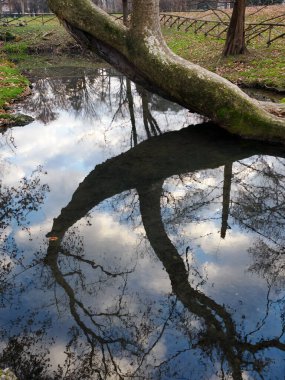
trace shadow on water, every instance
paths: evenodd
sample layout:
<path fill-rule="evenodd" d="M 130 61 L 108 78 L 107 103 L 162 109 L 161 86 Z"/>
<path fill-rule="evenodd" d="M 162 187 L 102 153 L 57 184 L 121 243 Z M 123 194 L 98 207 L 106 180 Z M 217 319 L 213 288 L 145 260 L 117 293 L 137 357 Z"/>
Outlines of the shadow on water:
<path fill-rule="evenodd" d="M 14 225 L 28 230 L 29 213 L 40 210 L 50 186 L 41 184 L 42 167 L 38 168 L 29 179 L 23 178 L 18 186 L 1 186 L 1 295 L 2 316 L 0 367 L 11 367 L 22 380 L 99 379 L 192 379 L 281 379 L 284 372 L 285 331 L 284 306 L 285 159 L 285 148 L 236 138 L 226 133 L 211 123 L 192 125 L 179 131 L 164 133 L 153 111 L 179 111 L 180 107 L 167 103 L 120 77 L 114 83 L 104 70 L 95 76 L 84 75 L 78 78 L 38 79 L 33 102 L 24 105 L 46 125 L 56 119 L 59 108 L 88 119 L 100 121 L 99 103 L 111 116 L 112 120 L 122 113 L 127 114 L 129 150 L 96 165 L 75 190 L 70 201 L 55 218 L 44 242 L 35 239 L 34 246 L 24 242 L 20 254 L 21 232 L 12 240 L 8 229 Z M 225 243 L 226 260 L 232 259 L 232 271 L 221 263 L 221 281 L 230 287 L 235 268 L 241 264 L 252 277 L 242 277 L 241 289 L 247 294 L 237 304 L 223 287 L 210 282 L 202 264 L 214 264 L 210 253 L 215 235 L 204 226 L 209 222 L 219 226 L 219 240 Z M 119 214 L 119 229 L 110 216 Z M 24 257 L 32 253 L 33 257 L 27 266 Z M 141 124 L 137 123 L 138 98 Z M 200 232 L 191 236 L 194 224 Z M 205 245 L 196 243 L 196 239 L 206 241 Z M 257 313 L 256 304 L 263 310 Z M 142 141 L 142 127 L 146 140 Z M 34 233 L 29 231 L 31 241 Z"/>

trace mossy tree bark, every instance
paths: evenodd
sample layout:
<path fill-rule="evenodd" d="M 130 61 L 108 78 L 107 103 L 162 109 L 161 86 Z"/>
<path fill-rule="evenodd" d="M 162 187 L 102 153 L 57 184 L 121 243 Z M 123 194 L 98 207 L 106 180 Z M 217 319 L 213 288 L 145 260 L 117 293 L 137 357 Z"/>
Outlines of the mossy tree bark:
<path fill-rule="evenodd" d="M 250 98 L 237 87 L 221 77 L 177 56 L 167 47 L 160 30 L 159 13 L 159 0 L 134 0 L 130 27 L 124 26 L 92 3 L 91 0 L 49 0 L 49 5 L 73 36 L 135 82 L 193 111 L 206 116 L 231 132 L 245 137 L 269 141 L 285 141 L 285 120 L 268 112 L 268 110 L 276 112 L 276 106 L 270 106 L 263 107 L 261 103 Z"/>

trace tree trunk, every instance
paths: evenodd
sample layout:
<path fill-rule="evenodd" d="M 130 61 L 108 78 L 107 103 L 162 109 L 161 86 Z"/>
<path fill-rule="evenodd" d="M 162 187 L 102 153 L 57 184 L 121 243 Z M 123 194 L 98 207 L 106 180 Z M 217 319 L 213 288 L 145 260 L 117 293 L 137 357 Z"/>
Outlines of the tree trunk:
<path fill-rule="evenodd" d="M 245 137 L 269 141 L 285 141 L 285 120 L 271 114 L 263 108 L 260 102 L 252 99 L 237 87 L 225 79 L 175 55 L 166 45 L 161 33 L 159 18 L 159 0 L 134 0 L 131 23 L 129 28 L 117 22 L 110 16 L 88 0 L 49 0 L 50 8 L 54 11 L 74 37 L 80 42 L 92 50 L 135 82 L 142 85 L 148 89 L 191 110 L 209 118 L 231 132 Z M 276 105 L 270 108 L 275 111 Z"/>
<path fill-rule="evenodd" d="M 24 14 L 25 12 L 25 5 L 24 0 L 21 0 L 20 5 L 21 3 L 21 13 Z"/>
<path fill-rule="evenodd" d="M 123 22 L 126 27 L 128 24 L 128 0 L 122 0 L 123 16 Z"/>
<path fill-rule="evenodd" d="M 8 0 L 9 12 L 11 15 L 12 11 L 12 1 L 10 0 Z"/>
<path fill-rule="evenodd" d="M 227 33 L 226 41 L 223 52 L 223 56 L 235 55 L 242 54 L 246 53 L 247 51 L 245 44 L 245 18 L 246 0 L 236 0 L 234 4 L 233 12 L 230 20 L 230 24 Z"/>

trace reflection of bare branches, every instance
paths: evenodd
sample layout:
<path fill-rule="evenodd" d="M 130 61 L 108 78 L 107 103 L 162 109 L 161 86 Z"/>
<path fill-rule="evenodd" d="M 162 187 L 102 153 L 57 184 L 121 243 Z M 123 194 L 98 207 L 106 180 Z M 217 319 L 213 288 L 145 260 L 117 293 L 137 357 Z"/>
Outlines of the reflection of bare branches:
<path fill-rule="evenodd" d="M 16 148 L 15 141 L 13 135 L 12 129 L 11 128 L 5 129 L 7 128 L 1 128 L 0 133 L 0 147 L 6 146 L 10 148 L 10 150 L 14 152 L 15 148 Z"/>
<path fill-rule="evenodd" d="M 280 341 L 283 335 L 283 331 L 278 338 L 267 340 L 262 339 L 256 343 L 247 342 L 246 337 L 242 340 L 236 330 L 235 324 L 231 316 L 224 307 L 219 305 L 214 301 L 202 293 L 193 289 L 188 282 L 188 274 L 183 261 L 165 232 L 161 219 L 160 210 L 160 199 L 162 191 L 162 183 L 152 184 L 138 188 L 140 200 L 142 218 L 146 233 L 155 252 L 163 264 L 170 278 L 173 290 L 183 305 L 191 312 L 203 318 L 207 326 L 207 332 L 201 335 L 200 344 L 218 344 L 222 351 L 232 370 L 233 380 L 242 379 L 242 368 L 248 364 L 248 358 L 243 358 L 243 352 L 247 351 L 253 354 L 270 347 L 274 347 L 284 351 L 285 349 L 285 344 Z"/>
<path fill-rule="evenodd" d="M 36 312 L 28 312 L 24 318 L 16 318 L 11 320 L 10 326 L 17 326 L 21 333 L 13 336 L 10 331 L 2 326 L 1 331 L 1 339 L 2 351 L 0 355 L 0 368 L 12 368 L 18 379 L 43 380 L 53 380 L 48 374 L 50 368 L 49 349 L 50 344 L 52 344 L 52 340 L 47 338 L 47 331 L 50 325 L 50 318 L 46 317 L 45 319 L 39 320 Z"/>
<path fill-rule="evenodd" d="M 138 341 L 131 339 L 132 334 L 125 333 L 124 329 L 120 333 L 119 325 L 133 329 L 131 317 L 126 308 L 125 296 L 128 275 L 134 270 L 118 271 L 110 271 L 105 269 L 103 265 L 95 263 L 95 261 L 84 258 L 84 252 L 80 249 L 81 239 L 79 239 L 79 248 L 76 244 L 76 240 L 71 232 L 71 239 L 69 239 L 70 233 L 65 237 L 65 241 L 61 244 L 61 239 L 51 240 L 49 246 L 45 262 L 51 270 L 56 284 L 62 288 L 67 297 L 69 310 L 77 326 L 84 335 L 89 345 L 90 350 L 89 355 L 89 363 L 92 369 L 98 365 L 93 363 L 93 359 L 101 355 L 102 359 L 103 372 L 97 367 L 98 375 L 103 378 L 112 372 L 114 372 L 118 378 L 123 379 L 120 367 L 115 353 L 129 351 L 138 356 L 141 349 Z M 82 290 L 91 294 L 94 298 L 97 292 L 102 291 L 103 285 L 115 279 L 118 279 L 114 286 L 120 288 L 118 280 L 121 280 L 122 284 L 120 294 L 112 303 L 112 307 L 103 308 L 100 304 L 91 309 L 90 306 L 85 306 L 84 301 L 78 298 Z M 87 286 L 80 268 L 81 263 L 93 270 L 100 269 L 103 277 L 93 272 L 92 276 L 98 277 L 93 287 Z M 71 259 L 79 269 L 66 273 L 65 269 L 67 264 L 63 262 L 63 258 Z M 81 281 L 80 293 L 77 287 L 73 276 L 79 276 Z M 66 274 L 68 274 L 69 281 L 67 282 Z M 72 251 L 76 251 L 75 255 Z"/>
<path fill-rule="evenodd" d="M 127 77 L 126 82 L 126 93 L 128 101 L 129 110 L 131 123 L 132 127 L 131 138 L 131 147 L 134 146 L 136 146 L 138 143 L 137 133 L 136 126 L 134 110 L 134 102 L 131 87 L 131 83 L 129 79 Z M 133 140 L 133 145 L 132 143 Z"/>
<path fill-rule="evenodd" d="M 156 136 L 162 133 L 161 132 L 161 131 L 156 120 L 152 115 L 149 108 L 149 104 L 148 94 L 145 89 L 138 87 L 137 88 L 142 100 L 143 121 L 146 132 L 147 138 L 149 138 L 152 136 Z"/>
<path fill-rule="evenodd" d="M 162 183 L 158 184 L 147 186 L 138 190 L 140 199 L 141 210 L 142 218 L 146 233 L 156 254 L 163 264 L 170 278 L 172 286 L 174 292 L 185 307 L 191 312 L 203 318 L 208 326 L 213 326 L 215 331 L 216 339 L 232 368 L 234 379 L 242 379 L 241 370 L 236 364 L 236 361 L 241 362 L 241 355 L 236 343 L 237 335 L 234 324 L 229 313 L 222 307 L 208 297 L 192 288 L 189 284 L 187 271 L 185 267 L 184 262 L 167 236 L 161 220 L 160 209 L 160 200 L 162 189 Z M 207 334 L 209 336 L 210 332 L 208 327 Z"/>
<path fill-rule="evenodd" d="M 4 185 L 0 182 L 0 229 L 5 229 L 10 223 L 13 218 L 19 226 L 24 226 L 25 221 L 28 214 L 33 211 L 37 211 L 42 203 L 46 194 L 49 190 L 48 184 L 40 185 L 40 179 L 38 173 L 42 173 L 42 168 L 40 167 L 32 174 L 31 178 L 22 178 L 17 188 Z"/>
<path fill-rule="evenodd" d="M 88 341 L 92 346 L 97 343 L 101 344 L 112 344 L 119 343 L 124 346 L 132 343 L 126 339 L 122 337 L 116 338 L 112 338 L 104 336 L 103 325 L 96 321 L 94 317 L 100 315 L 96 313 L 90 312 L 84 305 L 76 296 L 74 291 L 67 281 L 65 280 L 63 275 L 57 263 L 59 251 L 59 247 L 58 242 L 50 245 L 48 255 L 45 260 L 45 263 L 48 264 L 52 271 L 56 283 L 62 287 L 68 297 L 70 311 L 73 317 L 77 324 L 81 329 L 84 333 Z M 78 310 L 82 311 L 84 316 L 88 318 L 93 328 L 88 327 L 88 325 L 83 319 L 80 315 Z"/>
<path fill-rule="evenodd" d="M 256 328 L 252 331 L 246 334 L 245 337 L 246 341 L 249 336 L 250 336 L 261 330 L 262 327 L 264 326 L 269 315 L 270 308 L 271 302 L 270 298 L 270 294 L 272 287 L 272 283 L 270 284 L 267 280 L 268 286 L 268 288 L 266 298 L 266 309 L 264 317 L 258 322 Z"/>
<path fill-rule="evenodd" d="M 260 239 L 249 249 L 249 252 L 252 256 L 254 262 L 249 269 L 251 271 L 257 273 L 261 276 L 265 278 L 281 288 L 283 288 L 285 281 L 284 275 L 285 263 L 285 259 L 284 254 L 285 250 L 284 246 L 275 248 L 272 247 L 264 241 Z"/>
<path fill-rule="evenodd" d="M 111 98 L 108 103 L 107 95 L 111 93 L 110 87 L 111 85 L 110 76 L 104 71 L 99 70 L 95 75 L 89 76 L 84 73 L 77 77 L 64 77 L 59 79 L 51 77 L 47 77 L 43 79 L 39 79 L 34 83 L 33 96 L 25 101 L 25 108 L 29 111 L 37 114 L 38 119 L 45 123 L 51 122 L 57 118 L 58 111 L 71 109 L 78 115 L 88 119 L 94 118 L 99 120 L 100 114 L 98 111 L 98 102 L 107 106 L 111 111 L 112 107 Z"/>
<path fill-rule="evenodd" d="M 210 133 L 216 133 L 214 125 L 204 125 L 179 132 L 156 137 L 138 145 L 129 151 L 98 166 L 89 174 L 74 193 L 71 201 L 54 221 L 52 231 L 47 235 L 50 239 L 48 251 L 45 262 L 51 270 L 55 280 L 67 296 L 70 312 L 77 326 L 83 333 L 90 347 L 90 364 L 96 352 L 102 356 L 102 373 L 114 373 L 120 378 L 131 376 L 131 372 L 122 373 L 117 355 L 119 351 L 127 357 L 136 357 L 133 373 L 139 376 L 143 363 L 165 333 L 169 322 L 182 317 L 173 306 L 158 330 L 157 324 L 151 318 L 151 307 L 148 307 L 144 315 L 148 322 L 142 323 L 142 327 L 137 327 L 135 321 L 125 308 L 124 301 L 128 273 L 109 271 L 99 264 L 82 256 L 76 247 L 74 255 L 71 244 L 66 251 L 63 239 L 68 240 L 68 229 L 100 202 L 117 194 L 134 188 L 138 190 L 142 218 L 146 233 L 156 255 L 165 268 L 171 282 L 173 292 L 187 313 L 181 326 L 189 337 L 193 336 L 190 330 L 190 316 L 194 316 L 200 323 L 195 342 L 189 342 L 190 348 L 209 352 L 215 347 L 222 363 L 228 363 L 234 380 L 240 380 L 244 369 L 252 368 L 259 373 L 257 362 L 262 367 L 266 359 L 256 357 L 259 352 L 261 356 L 267 348 L 276 348 L 283 351 L 285 347 L 281 340 L 283 332 L 279 336 L 272 339 L 265 339 L 261 336 L 254 342 L 247 341 L 238 331 L 233 317 L 227 309 L 194 287 L 189 282 L 189 273 L 182 258 L 166 233 L 161 217 L 160 202 L 164 179 L 172 175 L 181 175 L 185 172 L 224 165 L 235 159 L 242 159 L 259 151 L 271 152 L 268 146 L 248 143 L 244 150 L 240 148 L 237 140 L 227 135 L 222 135 L 215 143 Z M 72 287 L 76 284 L 74 277 L 82 275 L 79 265 L 86 265 L 94 269 L 100 269 L 102 278 L 93 283 L 98 285 L 121 277 L 124 281 L 120 296 L 116 307 L 111 310 L 91 310 L 79 296 L 80 292 Z M 156 338 L 144 349 L 142 344 L 151 334 L 156 329 Z M 75 261 L 74 267 L 66 272 L 63 258 Z M 187 350 L 178 349 L 177 356 L 173 352 L 166 361 L 170 362 Z M 198 143 L 203 135 L 203 147 Z M 92 293 L 94 298 L 97 290 L 95 286 Z M 82 279 L 81 290 L 86 288 Z M 141 162 L 144 162 L 144 170 L 141 170 Z M 114 317 L 118 323 L 113 325 Z M 132 332 L 126 332 L 127 326 Z M 161 365 L 166 365 L 164 358 Z M 156 364 L 157 369 L 162 367 Z"/>
<path fill-rule="evenodd" d="M 284 165 L 280 160 L 275 160 L 276 169 L 259 157 L 258 157 L 251 163 L 239 162 L 239 166 L 236 172 L 234 181 L 238 184 L 237 196 L 232 198 L 233 206 L 231 214 L 239 223 L 256 232 L 261 236 L 265 237 L 278 245 L 278 239 L 282 238 L 282 228 L 285 224 L 283 211 L 285 203 L 283 191 L 285 188 L 285 176 L 282 174 Z"/>
<path fill-rule="evenodd" d="M 79 261 L 89 265 L 94 269 L 98 269 L 98 268 L 104 273 L 109 276 L 114 277 L 120 276 L 131 273 L 132 271 L 133 270 L 121 272 L 115 272 L 113 273 L 108 271 L 104 269 L 102 265 L 97 264 L 93 261 L 91 260 L 85 259 L 81 256 L 75 255 L 71 253 L 64 249 L 62 249 L 61 252 L 64 256 L 68 257 L 72 257 Z"/>
<path fill-rule="evenodd" d="M 158 334 L 156 338 L 152 344 L 148 349 L 149 350 L 145 351 L 140 360 L 140 362 L 135 371 L 133 374 L 134 377 L 139 371 L 145 359 L 155 347 L 162 337 L 171 318 L 176 306 L 177 300 L 172 304 L 172 305 L 169 311 L 169 314 L 162 325 Z"/>

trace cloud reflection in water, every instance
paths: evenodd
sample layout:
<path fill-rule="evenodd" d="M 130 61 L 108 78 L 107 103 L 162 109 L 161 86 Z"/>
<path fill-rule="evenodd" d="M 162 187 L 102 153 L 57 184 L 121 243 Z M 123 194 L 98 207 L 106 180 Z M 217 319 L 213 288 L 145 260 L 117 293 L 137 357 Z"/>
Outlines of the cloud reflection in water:
<path fill-rule="evenodd" d="M 189 127 L 180 132 L 164 133 L 169 130 L 180 129 L 188 124 L 191 116 L 184 110 L 149 95 L 145 110 L 140 109 L 143 94 L 132 85 L 132 94 L 126 92 L 130 87 L 124 78 L 109 77 L 87 78 L 53 83 L 39 83 L 42 93 L 34 96 L 38 101 L 36 110 L 28 103 L 23 106 L 38 114 L 40 120 L 23 129 L 15 129 L 13 133 L 17 150 L 3 149 L 3 162 L 9 162 L 10 173 L 2 182 L 11 187 L 14 179 L 29 174 L 40 164 L 47 173 L 39 181 L 48 184 L 51 191 L 46 195 L 40 211 L 25 214 L 22 227 L 9 222 L 11 228 L 3 228 L 3 245 L 14 264 L 7 272 L 7 254 L 2 265 L 10 286 L 3 287 L 2 332 L 3 351 L 0 364 L 10 365 L 19 375 L 26 367 L 26 378 L 49 379 L 115 379 L 126 378 L 162 379 L 259 378 L 281 378 L 284 369 L 283 306 L 283 249 L 284 159 L 272 158 L 273 154 L 284 158 L 284 149 L 239 140 L 223 133 L 210 124 Z M 39 100 L 43 93 L 51 100 L 43 111 Z M 226 179 L 224 167 L 231 167 L 230 180 Z M 48 367 L 49 349 L 54 362 Z M 44 119 L 50 110 L 53 117 Z M 158 129 L 148 111 L 157 122 Z M 262 214 L 267 216 L 265 225 Z M 63 100 L 69 88 L 67 100 Z M 17 361 L 12 359 L 16 351 Z"/>

